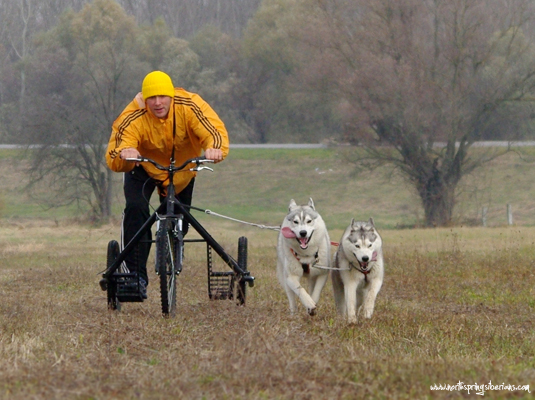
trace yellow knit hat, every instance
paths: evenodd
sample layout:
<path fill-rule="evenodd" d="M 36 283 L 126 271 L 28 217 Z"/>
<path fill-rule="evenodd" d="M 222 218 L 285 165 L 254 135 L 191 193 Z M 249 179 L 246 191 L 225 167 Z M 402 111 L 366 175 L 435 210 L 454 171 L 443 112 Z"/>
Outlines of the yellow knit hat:
<path fill-rule="evenodd" d="M 164 96 L 174 97 L 174 87 L 171 78 L 166 73 L 159 71 L 153 71 L 146 76 L 143 81 L 142 86 L 142 91 L 143 99 L 145 100 L 148 98 L 159 95 Z"/>

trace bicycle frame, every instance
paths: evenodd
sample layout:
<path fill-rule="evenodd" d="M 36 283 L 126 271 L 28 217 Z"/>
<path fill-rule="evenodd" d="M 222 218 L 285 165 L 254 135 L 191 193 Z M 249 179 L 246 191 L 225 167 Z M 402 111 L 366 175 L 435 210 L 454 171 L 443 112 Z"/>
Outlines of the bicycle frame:
<path fill-rule="evenodd" d="M 170 185 L 168 186 L 166 198 L 144 224 L 119 254 L 115 260 L 105 271 L 102 276 L 100 283 L 102 290 L 106 290 L 109 283 L 111 275 L 117 271 L 117 270 L 141 239 L 152 227 L 158 216 L 165 212 L 164 216 L 170 216 L 182 214 L 185 222 L 189 223 L 191 227 L 197 231 L 202 238 L 219 256 L 234 272 L 239 278 L 239 282 L 243 282 L 248 283 L 250 287 L 254 286 L 254 278 L 250 275 L 249 271 L 243 270 L 235 259 L 225 252 L 223 248 L 191 214 L 187 208 L 176 198 L 172 178 L 174 174 L 174 163 L 172 163 L 168 169 L 170 176 Z M 184 166 L 188 164 L 187 161 Z"/>

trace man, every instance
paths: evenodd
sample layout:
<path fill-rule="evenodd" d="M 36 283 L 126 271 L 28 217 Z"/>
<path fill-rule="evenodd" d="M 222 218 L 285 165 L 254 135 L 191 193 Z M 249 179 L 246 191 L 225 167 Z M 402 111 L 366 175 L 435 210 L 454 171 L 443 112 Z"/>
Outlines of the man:
<path fill-rule="evenodd" d="M 213 110 L 199 95 L 188 92 L 181 88 L 175 88 L 170 77 L 162 71 L 153 71 L 143 79 L 142 89 L 114 122 L 106 154 L 106 161 L 109 168 L 116 172 L 124 172 L 124 191 L 126 204 L 123 215 L 122 234 L 122 246 L 125 247 L 150 216 L 149 207 L 149 199 L 157 186 L 161 200 L 167 186 L 167 172 L 159 170 L 149 163 L 138 164 L 124 159 L 142 157 L 150 158 L 162 165 L 169 165 L 173 150 L 177 166 L 188 159 L 200 156 L 203 149 L 205 158 L 218 162 L 222 161 L 228 154 L 229 146 L 228 135 L 224 124 Z M 148 280 L 146 265 L 150 249 L 152 236 L 150 230 L 125 260 L 127 268 L 132 272 L 137 272 L 139 276 L 141 294 L 145 299 Z M 178 199 L 184 204 L 191 205 L 192 194 L 196 172 L 186 171 L 175 174 L 174 182 Z M 183 233 L 187 233 L 187 224 L 184 224 Z"/>

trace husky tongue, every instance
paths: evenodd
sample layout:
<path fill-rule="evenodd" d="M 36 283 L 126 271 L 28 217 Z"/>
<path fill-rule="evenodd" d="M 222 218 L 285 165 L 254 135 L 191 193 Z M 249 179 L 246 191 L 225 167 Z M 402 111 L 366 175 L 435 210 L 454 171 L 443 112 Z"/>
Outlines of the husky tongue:
<path fill-rule="evenodd" d="M 296 238 L 296 236 L 294 232 L 288 227 L 285 227 L 281 229 L 281 232 L 285 238 Z"/>
<path fill-rule="evenodd" d="M 301 248 L 305 249 L 308 245 L 308 243 L 307 238 L 300 238 L 297 240 L 299 240 Z"/>

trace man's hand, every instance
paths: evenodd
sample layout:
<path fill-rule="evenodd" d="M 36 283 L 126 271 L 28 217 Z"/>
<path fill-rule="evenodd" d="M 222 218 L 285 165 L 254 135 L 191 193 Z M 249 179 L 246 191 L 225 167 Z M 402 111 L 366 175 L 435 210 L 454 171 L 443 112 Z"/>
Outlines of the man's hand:
<path fill-rule="evenodd" d="M 132 158 L 139 158 L 142 156 L 141 155 L 137 149 L 133 148 L 124 148 L 120 153 L 120 157 L 121 159 Z M 139 166 L 140 162 L 136 162 L 136 166 Z"/>
<path fill-rule="evenodd" d="M 204 156 L 206 159 L 213 160 L 215 164 L 223 160 L 223 154 L 221 149 L 219 149 L 209 148 L 205 150 Z"/>

